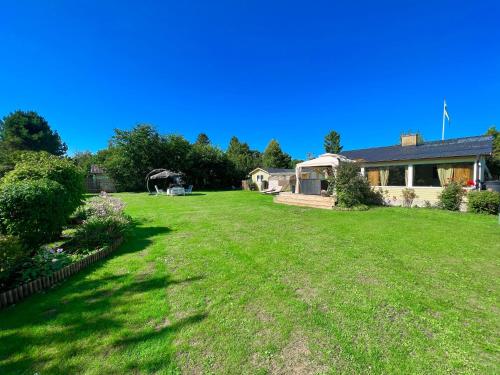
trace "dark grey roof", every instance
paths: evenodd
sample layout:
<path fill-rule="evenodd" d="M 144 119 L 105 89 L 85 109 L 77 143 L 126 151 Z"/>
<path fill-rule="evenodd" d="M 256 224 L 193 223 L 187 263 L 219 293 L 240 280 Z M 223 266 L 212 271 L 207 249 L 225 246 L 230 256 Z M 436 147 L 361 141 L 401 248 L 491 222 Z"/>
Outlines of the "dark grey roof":
<path fill-rule="evenodd" d="M 273 174 L 286 174 L 291 173 L 295 174 L 295 169 L 276 168 L 261 168 L 267 171 L 268 173 Z"/>
<path fill-rule="evenodd" d="M 355 160 L 361 159 L 367 162 L 376 162 L 406 160 L 437 158 L 467 156 L 488 155 L 492 153 L 492 146 L 493 136 L 475 136 L 470 137 L 451 139 L 443 141 L 435 141 L 425 142 L 416 146 L 403 146 L 399 145 L 362 149 L 342 152 L 343 155 L 350 159 Z"/>

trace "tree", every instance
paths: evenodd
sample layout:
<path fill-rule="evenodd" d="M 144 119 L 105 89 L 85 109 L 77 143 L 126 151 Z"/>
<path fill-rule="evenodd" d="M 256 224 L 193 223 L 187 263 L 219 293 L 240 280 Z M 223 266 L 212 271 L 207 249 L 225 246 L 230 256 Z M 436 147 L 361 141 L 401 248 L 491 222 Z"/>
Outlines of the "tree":
<path fill-rule="evenodd" d="M 343 147 L 340 144 L 340 134 L 335 131 L 331 131 L 325 136 L 324 143 L 324 148 L 326 153 L 331 153 L 338 154 L 341 152 Z"/>
<path fill-rule="evenodd" d="M 155 128 L 151 125 L 147 124 L 139 124 L 129 131 L 115 129 L 115 134 L 112 138 L 105 157 L 104 166 L 109 174 L 117 185 L 117 189 L 128 191 L 137 191 L 144 190 L 145 186 L 145 177 L 152 169 L 164 167 L 163 162 L 165 156 L 163 153 L 165 149 L 162 138 Z"/>
<path fill-rule="evenodd" d="M 263 167 L 268 168 L 291 168 L 292 161 L 291 156 L 283 152 L 279 144 L 276 140 L 272 139 L 269 143 L 264 152 L 262 156 L 262 161 Z"/>
<path fill-rule="evenodd" d="M 167 135 L 162 137 L 163 157 L 162 162 L 163 168 L 165 168 L 173 171 L 186 172 L 188 156 L 192 146 L 183 136 L 179 135 L 175 135 Z"/>
<path fill-rule="evenodd" d="M 199 144 L 194 144 L 189 152 L 186 171 L 185 171 L 187 182 L 191 183 L 199 188 L 221 188 L 231 186 L 234 173 L 233 166 L 223 151 L 211 145 Z"/>
<path fill-rule="evenodd" d="M 97 161 L 97 156 L 93 154 L 89 151 L 86 151 L 82 152 L 76 152 L 71 158 L 75 163 L 76 165 L 81 171 L 84 176 L 88 176 L 90 173 L 91 166 L 94 164 L 98 164 Z"/>
<path fill-rule="evenodd" d="M 251 150 L 248 144 L 240 142 L 237 137 L 233 136 L 230 141 L 226 154 L 228 158 L 234 165 L 234 170 L 235 174 L 234 179 L 235 184 L 238 184 L 241 180 L 245 178 L 249 172 L 259 166 L 261 162 L 261 157 L 260 152 L 255 150 Z"/>
<path fill-rule="evenodd" d="M 32 111 L 21 111 L 19 110 L 6 116 L 0 124 L 0 141 L 6 149 L 11 150 L 40 151 L 45 151 L 52 154 L 60 156 L 65 154 L 67 150 L 66 144 L 62 142 L 60 137 L 57 131 L 52 131 L 48 123 L 43 117 Z"/>
<path fill-rule="evenodd" d="M 204 145 L 209 145 L 210 143 L 209 137 L 204 133 L 200 133 L 197 138 L 195 144 Z"/>
<path fill-rule="evenodd" d="M 339 207 L 353 207 L 363 205 L 379 205 L 383 203 L 382 193 L 372 190 L 366 178 L 359 173 L 359 166 L 355 163 L 342 163 L 336 168 L 336 173 L 329 177 L 328 181 L 329 181 L 328 191 L 331 195 L 335 191 Z"/>
<path fill-rule="evenodd" d="M 492 126 L 487 130 L 486 135 L 490 135 L 493 136 L 493 151 L 491 156 L 486 159 L 488 168 L 493 176 L 493 178 L 500 178 L 500 133 L 495 126 Z"/>

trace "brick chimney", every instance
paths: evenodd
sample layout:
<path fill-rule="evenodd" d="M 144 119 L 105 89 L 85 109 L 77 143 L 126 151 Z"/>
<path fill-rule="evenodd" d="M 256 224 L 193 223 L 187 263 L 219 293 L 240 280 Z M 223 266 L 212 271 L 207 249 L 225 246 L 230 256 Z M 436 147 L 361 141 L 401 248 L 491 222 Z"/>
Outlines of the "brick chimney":
<path fill-rule="evenodd" d="M 405 147 L 406 146 L 415 146 L 421 143 L 421 137 L 418 135 L 420 134 L 405 134 L 401 135 L 401 146 Z"/>

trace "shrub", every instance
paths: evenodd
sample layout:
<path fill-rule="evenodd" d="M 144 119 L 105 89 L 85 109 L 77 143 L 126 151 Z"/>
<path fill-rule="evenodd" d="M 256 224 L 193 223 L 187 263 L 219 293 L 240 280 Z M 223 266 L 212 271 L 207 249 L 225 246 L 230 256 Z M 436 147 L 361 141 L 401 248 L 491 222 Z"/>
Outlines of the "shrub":
<path fill-rule="evenodd" d="M 0 236 L 0 290 L 4 288 L 4 287 L 8 281 L 12 276 L 14 270 L 21 260 L 28 255 L 27 249 L 17 237 L 11 236 Z"/>
<path fill-rule="evenodd" d="M 73 240 L 73 245 L 83 250 L 96 248 L 113 243 L 117 239 L 125 235 L 129 229 L 131 221 L 126 215 L 111 215 L 102 217 L 98 216 L 92 216 L 85 220 L 76 230 Z"/>
<path fill-rule="evenodd" d="M 375 190 L 377 189 L 371 188 L 370 188 L 368 182 L 368 189 L 365 193 L 365 204 L 368 205 L 384 205 L 384 191 L 381 189 Z"/>
<path fill-rule="evenodd" d="M 451 182 L 445 187 L 439 196 L 439 202 L 438 204 L 439 208 L 452 211 L 456 211 L 460 209 L 460 206 L 462 202 L 465 192 L 461 184 L 456 182 Z"/>
<path fill-rule="evenodd" d="M 474 192 L 469 192 L 467 196 L 468 200 L 467 208 L 469 212 L 480 213 L 494 214 L 498 214 L 499 210 L 500 202 L 500 193 L 491 191 L 472 191 Z"/>
<path fill-rule="evenodd" d="M 414 189 L 408 188 L 406 188 L 402 190 L 403 202 L 403 206 L 406 207 L 412 207 L 413 202 L 416 197 L 417 199 L 417 196 Z"/>
<path fill-rule="evenodd" d="M 105 193 L 102 193 L 100 196 L 92 198 L 88 202 L 85 206 L 87 212 L 87 216 L 93 216 L 104 217 L 112 215 L 117 215 L 122 214 L 125 206 L 124 202 L 120 199 L 112 197 Z"/>
<path fill-rule="evenodd" d="M 341 207 L 351 207 L 370 204 L 375 204 L 379 205 L 383 204 L 383 196 L 382 192 L 373 190 L 364 176 L 359 173 L 359 167 L 354 163 L 341 163 L 337 169 L 335 174 L 329 178 L 329 185 L 327 191 L 331 195 L 334 191 L 337 198 L 338 205 Z"/>
<path fill-rule="evenodd" d="M 73 262 L 73 258 L 70 254 L 66 253 L 63 249 L 59 248 L 60 249 L 41 249 L 35 253 L 32 257 L 28 258 L 25 262 L 21 264 L 17 271 L 17 279 L 16 277 L 17 284 L 24 283 L 34 280 L 40 277 L 49 276 L 69 264 Z"/>
<path fill-rule="evenodd" d="M 65 211 L 64 215 L 67 219 L 81 203 L 84 191 L 83 180 L 83 176 L 81 172 L 73 162 L 67 159 L 50 154 L 46 152 L 24 152 L 19 155 L 15 168 L 6 174 L 2 180 L 2 185 L 9 185 L 16 182 L 30 180 L 49 179 L 57 182 L 64 187 L 64 192 L 60 195 L 59 199 L 64 200 Z"/>
<path fill-rule="evenodd" d="M 61 198 L 65 193 L 63 186 L 57 182 L 45 179 L 30 181 L 20 181 L 4 184 L 0 188 L 0 231 L 4 234 L 14 235 L 19 237 L 27 246 L 37 246 L 52 239 L 59 234 L 66 221 L 67 214 L 69 210 L 67 202 Z"/>

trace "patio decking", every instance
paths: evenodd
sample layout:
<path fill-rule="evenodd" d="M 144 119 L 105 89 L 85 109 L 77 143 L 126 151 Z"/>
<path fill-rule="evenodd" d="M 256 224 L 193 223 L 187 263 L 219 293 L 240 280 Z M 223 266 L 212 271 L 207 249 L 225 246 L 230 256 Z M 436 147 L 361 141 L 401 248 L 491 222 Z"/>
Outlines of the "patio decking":
<path fill-rule="evenodd" d="M 330 197 L 324 197 L 316 195 L 310 195 L 296 194 L 285 192 L 286 193 L 281 193 L 274 198 L 274 202 L 284 204 L 298 206 L 318 208 L 327 209 L 331 209 L 335 206 L 335 202 L 334 198 Z"/>

